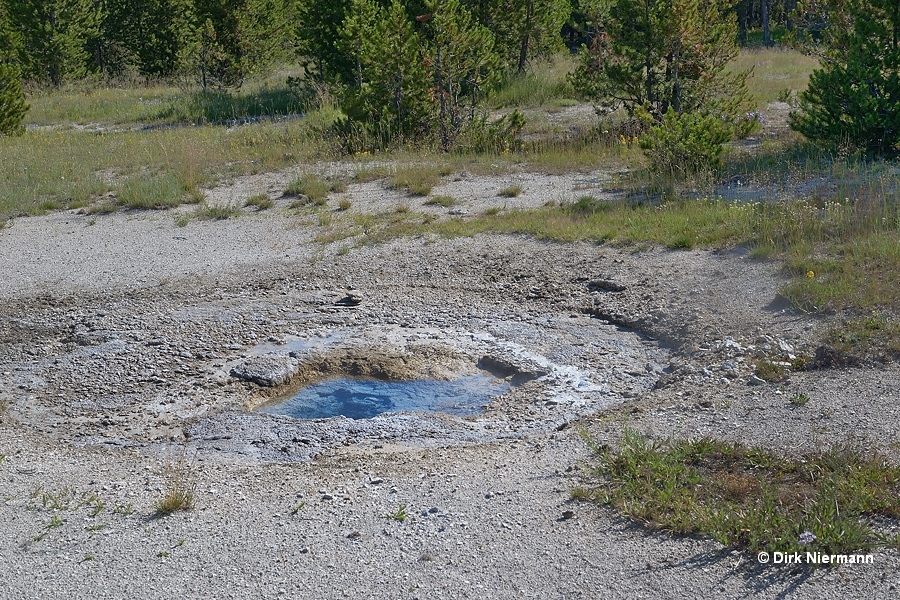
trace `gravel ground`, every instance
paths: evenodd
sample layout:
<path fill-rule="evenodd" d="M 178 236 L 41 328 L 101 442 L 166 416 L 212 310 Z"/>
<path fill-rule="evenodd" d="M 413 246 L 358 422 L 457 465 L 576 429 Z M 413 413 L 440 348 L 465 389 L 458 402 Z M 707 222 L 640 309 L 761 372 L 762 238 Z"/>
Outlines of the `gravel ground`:
<path fill-rule="evenodd" d="M 170 213 L 56 214 L 18 220 L 0 232 L 0 360 L 2 516 L 0 598 L 339 597 L 405 598 L 894 597 L 900 581 L 900 556 L 894 551 L 876 551 L 874 564 L 815 570 L 768 566 L 707 540 L 647 533 L 600 506 L 569 501 L 570 490 L 586 478 L 589 453 L 578 431 L 586 428 L 598 441 L 615 443 L 625 423 L 656 436 L 709 436 L 763 445 L 789 455 L 859 436 L 895 456 L 900 417 L 896 364 L 798 373 L 782 384 L 749 385 L 755 361 L 811 353 L 828 321 L 791 313 L 779 299 L 776 267 L 740 252 L 627 250 L 587 244 L 551 244 L 507 235 L 451 240 L 405 239 L 374 246 L 323 245 L 313 240 L 320 231 L 315 213 L 291 214 L 279 198 L 276 209 L 219 222 L 193 222 L 179 228 Z M 302 422 L 249 410 L 315 379 L 345 372 L 445 378 L 473 372 L 480 366 L 516 385 L 475 417 L 409 414 Z M 453 194 L 470 215 L 495 207 L 531 206 L 603 191 L 604 176 L 551 176 L 523 172 L 500 177 L 449 176 L 435 192 Z M 244 178 L 210 192 L 210 202 L 233 203 L 255 193 L 277 194 L 296 172 Z M 354 211 L 380 212 L 405 202 L 418 211 L 420 202 L 370 183 L 349 186 Z M 196 486 L 195 509 L 155 519 L 154 507 L 181 468 Z M 499 199 L 496 191 L 514 182 L 525 189 L 518 199 Z M 804 407 L 788 402 L 799 391 L 811 397 Z M 409 517 L 403 522 L 387 517 L 402 507 Z M 323 164 L 323 173 L 353 167 Z"/>

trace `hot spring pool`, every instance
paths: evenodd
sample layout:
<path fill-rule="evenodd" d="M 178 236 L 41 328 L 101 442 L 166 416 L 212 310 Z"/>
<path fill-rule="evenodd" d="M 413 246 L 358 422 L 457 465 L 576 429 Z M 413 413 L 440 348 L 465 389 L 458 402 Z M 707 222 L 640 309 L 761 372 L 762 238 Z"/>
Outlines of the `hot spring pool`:
<path fill-rule="evenodd" d="M 383 413 L 406 411 L 418 411 L 439 412 L 459 416 L 476 415 L 490 399 L 509 390 L 508 383 L 490 376 L 478 374 L 449 381 L 425 380 L 401 381 L 385 381 L 369 379 L 340 378 L 325 381 L 304 387 L 294 396 L 282 402 L 265 406 L 258 410 L 271 414 L 283 415 L 301 419 L 316 419 L 343 416 L 355 419 L 367 419 Z"/>

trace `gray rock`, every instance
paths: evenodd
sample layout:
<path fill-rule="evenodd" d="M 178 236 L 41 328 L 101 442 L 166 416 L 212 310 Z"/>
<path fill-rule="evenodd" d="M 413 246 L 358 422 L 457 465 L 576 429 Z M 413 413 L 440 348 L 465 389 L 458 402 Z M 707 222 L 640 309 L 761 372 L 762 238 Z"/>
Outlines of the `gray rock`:
<path fill-rule="evenodd" d="M 250 381 L 262 386 L 275 387 L 289 383 L 296 371 L 296 363 L 288 357 L 267 355 L 247 358 L 231 369 L 231 376 L 243 380 Z"/>

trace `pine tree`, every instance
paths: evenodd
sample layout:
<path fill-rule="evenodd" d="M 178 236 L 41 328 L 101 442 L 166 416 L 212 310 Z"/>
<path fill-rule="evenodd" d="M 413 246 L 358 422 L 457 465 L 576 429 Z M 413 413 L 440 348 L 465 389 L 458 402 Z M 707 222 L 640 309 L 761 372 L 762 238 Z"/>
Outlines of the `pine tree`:
<path fill-rule="evenodd" d="M 8 136 L 21 134 L 24 130 L 23 123 L 24 117 L 29 108 L 25 101 L 20 75 L 17 67 L 0 62 L 0 136 Z"/>
<path fill-rule="evenodd" d="M 48 79 L 57 86 L 65 79 L 76 79 L 84 76 L 93 66 L 89 49 L 89 42 L 98 36 L 103 15 L 101 4 L 92 0 L 17 0 L 9 4 L 9 14 L 13 27 L 21 34 L 22 50 L 21 56 L 25 77 L 37 79 Z"/>
<path fill-rule="evenodd" d="M 561 29 L 572 13 L 571 0 L 466 0 L 463 4 L 480 23 L 489 29 L 495 39 L 495 47 L 504 64 L 520 73 L 525 70 L 529 60 L 537 56 L 547 55 L 562 49 Z"/>
<path fill-rule="evenodd" d="M 21 49 L 21 39 L 11 25 L 7 8 L 4 0 L 0 0 L 0 63 L 7 63 L 18 62 Z"/>
<path fill-rule="evenodd" d="M 298 0 L 296 27 L 297 53 L 303 63 L 307 76 L 323 81 L 336 82 L 334 81 L 348 82 L 352 77 L 351 59 L 346 53 L 338 50 L 337 45 L 351 1 L 347 0 Z"/>
<path fill-rule="evenodd" d="M 130 0 L 106 0 L 107 13 L 102 26 L 102 48 L 105 70 L 121 71 L 131 68 L 146 77 L 170 77 L 181 69 L 180 57 L 192 36 L 193 28 L 193 8 L 191 0 L 145 0 L 141 2 Z"/>
<path fill-rule="evenodd" d="M 737 53 L 737 22 L 732 0 L 590 0 L 586 3 L 592 11 L 597 28 L 591 45 L 571 79 L 575 88 L 606 112 L 622 107 L 645 129 L 639 141 L 650 161 L 651 170 L 665 179 L 677 178 L 696 172 L 714 169 L 719 165 L 723 144 L 735 135 L 746 135 L 759 124 L 755 118 L 746 119 L 745 110 L 750 106 L 746 83 L 747 73 L 728 73 L 726 65 Z"/>
<path fill-rule="evenodd" d="M 345 88 L 343 109 L 351 120 L 363 126 L 383 145 L 402 137 L 410 137 L 427 133 L 431 118 L 430 84 L 422 53 L 421 42 L 401 1 L 393 0 L 388 8 L 382 8 L 371 0 L 353 0 L 342 30 L 338 47 L 351 61 L 353 77 L 351 85 Z"/>
<path fill-rule="evenodd" d="M 900 154 L 900 0 L 843 0 L 832 3 L 835 17 L 826 35 L 829 45 L 823 56 L 823 67 L 812 73 L 807 90 L 800 94 L 800 110 L 791 115 L 790 126 L 812 140 L 835 147 L 846 146 L 876 155 L 895 156 Z"/>
<path fill-rule="evenodd" d="M 238 87 L 246 76 L 265 71 L 277 60 L 288 55 L 293 33 L 290 23 L 293 17 L 289 0 L 194 0 L 195 14 L 194 39 L 183 54 L 199 73 L 203 87 Z"/>
<path fill-rule="evenodd" d="M 747 101 L 746 81 L 747 73 L 728 73 L 725 69 L 728 62 L 737 55 L 737 24 L 731 0 L 594 0 L 590 5 L 597 28 L 591 47 L 584 52 L 582 62 L 572 77 L 575 88 L 603 109 L 612 111 L 622 105 L 632 115 L 638 107 L 645 107 L 658 123 L 672 107 L 677 114 L 700 110 L 715 112 L 727 119 L 735 119 Z"/>
<path fill-rule="evenodd" d="M 448 151 L 453 145 L 466 122 L 474 119 L 476 104 L 497 80 L 500 61 L 494 50 L 494 38 L 488 29 L 475 21 L 467 10 L 456 0 L 431 0 L 428 5 L 433 17 L 428 23 L 431 36 L 431 60 L 435 92 L 437 96 L 440 143 L 443 150 Z"/>

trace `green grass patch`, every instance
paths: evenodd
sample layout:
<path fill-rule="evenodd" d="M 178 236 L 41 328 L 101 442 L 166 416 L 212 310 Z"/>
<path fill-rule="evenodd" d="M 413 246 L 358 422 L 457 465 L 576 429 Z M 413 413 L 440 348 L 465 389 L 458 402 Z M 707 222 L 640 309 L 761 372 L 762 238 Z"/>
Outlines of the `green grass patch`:
<path fill-rule="evenodd" d="M 600 203 L 586 197 L 573 204 L 526 210 L 513 210 L 491 215 L 487 218 L 457 219 L 431 224 L 431 229 L 436 233 L 451 237 L 491 232 L 533 235 L 538 238 L 564 242 L 587 241 L 599 242 L 610 241 L 623 244 L 652 242 L 673 246 L 686 236 L 694 240 L 696 245 L 712 246 L 739 243 L 750 238 L 753 228 L 753 212 L 729 203 L 713 201 L 686 201 L 657 205 L 623 202 Z"/>
<path fill-rule="evenodd" d="M 768 382 L 780 382 L 786 380 L 791 370 L 791 367 L 768 360 L 761 360 L 756 363 L 755 374 L 761 379 Z"/>
<path fill-rule="evenodd" d="M 873 311 L 869 315 L 842 320 L 840 324 L 831 328 L 826 335 L 825 340 L 829 347 L 835 351 L 838 357 L 850 355 L 860 355 L 876 359 L 893 359 L 900 356 L 900 321 L 893 315 Z"/>
<path fill-rule="evenodd" d="M 408 514 L 406 505 L 400 504 L 396 511 L 385 514 L 384 517 L 402 523 L 408 518 Z"/>
<path fill-rule="evenodd" d="M 695 440 L 653 440 L 626 428 L 618 451 L 605 447 L 595 448 L 596 474 L 601 482 L 595 487 L 576 490 L 573 497 L 595 500 L 613 507 L 642 525 L 679 534 L 707 535 L 725 545 L 749 552 L 821 552 L 827 554 L 849 554 L 879 546 L 897 546 L 900 539 L 882 534 L 873 518 L 900 519 L 900 469 L 876 452 L 848 443 L 825 451 L 788 459 L 761 449 L 706 438 Z"/>
<path fill-rule="evenodd" d="M 318 155 L 326 145 L 307 122 L 261 124 L 238 128 L 230 132 L 220 127 L 188 127 L 147 131 L 128 131 L 100 134 L 74 130 L 30 131 L 19 137 L 0 137 L 0 219 L 44 212 L 58 208 L 74 208 L 88 205 L 109 191 L 117 191 L 121 200 L 121 187 L 141 188 L 128 180 L 168 176 L 176 178 L 183 191 L 214 183 L 220 177 L 263 172 L 282 168 L 304 158 Z M 174 190 L 164 180 L 149 185 Z"/>
<path fill-rule="evenodd" d="M 188 191 L 175 175 L 167 173 L 160 174 L 142 174 L 128 178 L 119 191 L 118 202 L 122 206 L 132 209 L 165 209 L 183 204 L 189 198 Z"/>
<path fill-rule="evenodd" d="M 547 60 L 534 62 L 524 74 L 511 73 L 488 99 L 488 103 L 496 108 L 510 107 L 527 108 L 540 107 L 549 104 L 557 107 L 561 101 L 573 98 L 575 93 L 566 76 L 575 69 L 576 61 L 570 53 L 564 53 Z"/>
<path fill-rule="evenodd" d="M 107 86 L 78 82 L 66 85 L 59 89 L 32 90 L 28 97 L 31 108 L 26 117 L 26 122 L 31 125 L 44 126 L 93 125 L 138 125 L 157 121 L 161 112 L 168 110 L 171 105 L 187 101 L 190 95 L 173 86 L 162 83 L 145 83 L 134 81 L 120 81 Z"/>
<path fill-rule="evenodd" d="M 105 127 L 186 124 L 242 124 L 256 120 L 278 118 L 307 112 L 308 102 L 286 83 L 286 75 L 301 73 L 298 68 L 288 66 L 286 70 L 274 73 L 270 77 L 250 79 L 237 91 L 206 91 L 185 89 L 168 83 L 127 79 L 110 81 L 101 85 L 94 81 L 73 82 L 60 88 L 34 89 L 29 90 L 28 98 L 31 108 L 26 117 L 28 125 L 57 126 L 85 125 Z"/>
<path fill-rule="evenodd" d="M 388 178 L 391 174 L 390 170 L 385 167 L 379 166 L 375 166 L 373 167 L 362 167 L 354 171 L 353 180 L 358 183 L 365 183 Z"/>
<path fill-rule="evenodd" d="M 399 168 L 394 172 L 389 182 L 390 188 L 405 190 L 410 196 L 428 196 L 434 186 L 439 184 L 442 176 L 452 173 L 452 168 L 444 165 L 419 165 Z"/>
<path fill-rule="evenodd" d="M 274 201 L 266 194 L 258 194 L 247 198 L 244 204 L 245 207 L 253 207 L 260 211 L 269 209 L 274 206 Z"/>
<path fill-rule="evenodd" d="M 323 205 L 331 189 L 331 184 L 314 174 L 307 173 L 300 176 L 291 181 L 285 189 L 284 194 L 290 196 L 299 196 L 303 197 L 300 205 L 312 204 L 319 205 Z"/>
<path fill-rule="evenodd" d="M 810 401 L 810 397 L 806 394 L 802 392 L 797 392 L 791 396 L 789 400 L 790 404 L 798 407 L 807 405 Z"/>
<path fill-rule="evenodd" d="M 167 466 L 166 473 L 168 484 L 164 496 L 155 503 L 155 513 L 157 517 L 167 516 L 179 511 L 186 511 L 193 508 L 195 499 L 196 483 L 192 470 L 192 466 L 183 457 L 178 461 Z"/>
<path fill-rule="evenodd" d="M 427 199 L 423 204 L 430 206 L 439 206 L 447 208 L 457 205 L 458 201 L 454 197 L 447 195 L 436 195 L 438 196 L 433 196 Z"/>
<path fill-rule="evenodd" d="M 818 59 L 784 47 L 775 47 L 743 48 L 728 67 L 736 71 L 753 70 L 748 82 L 748 88 L 751 94 L 758 99 L 760 108 L 764 108 L 770 102 L 786 98 L 786 93 L 794 97 L 799 92 L 807 88 L 809 77 L 813 70 L 821 66 Z"/>
<path fill-rule="evenodd" d="M 521 186 L 517 185 L 511 185 L 498 191 L 498 195 L 502 197 L 511 198 L 518 197 L 523 191 Z"/>
<path fill-rule="evenodd" d="M 192 217 L 202 220 L 225 220 L 240 215 L 241 212 L 238 206 L 228 205 L 207 205 L 197 208 Z"/>

